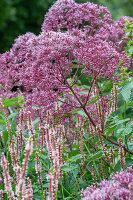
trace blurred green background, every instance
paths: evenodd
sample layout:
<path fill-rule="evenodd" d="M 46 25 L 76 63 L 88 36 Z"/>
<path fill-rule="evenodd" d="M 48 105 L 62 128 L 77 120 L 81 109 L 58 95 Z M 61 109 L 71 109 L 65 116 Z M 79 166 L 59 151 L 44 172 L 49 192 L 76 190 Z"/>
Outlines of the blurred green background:
<path fill-rule="evenodd" d="M 2 53 L 8 50 L 9 50 L 13 43 L 15 38 L 22 34 L 26 33 L 27 32 L 32 32 L 38 35 L 41 29 L 41 23 L 42 25 L 44 19 L 44 15 L 55 1 L 53 0 L 0 0 L 0 53 Z M 90 0 L 90 2 L 96 3 L 101 5 L 106 6 L 111 13 L 112 14 L 112 18 L 116 20 L 120 18 L 122 16 L 129 16 L 133 17 L 133 0 Z M 88 0 L 76 0 L 76 2 L 84 3 Z"/>

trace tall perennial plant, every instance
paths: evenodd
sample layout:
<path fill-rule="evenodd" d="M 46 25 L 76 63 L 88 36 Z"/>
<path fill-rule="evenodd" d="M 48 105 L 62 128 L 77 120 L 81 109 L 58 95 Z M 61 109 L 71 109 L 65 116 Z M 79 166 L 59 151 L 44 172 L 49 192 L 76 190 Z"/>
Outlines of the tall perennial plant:
<path fill-rule="evenodd" d="M 114 199 L 123 200 L 128 199 L 132 200 L 133 194 L 132 186 L 133 182 L 132 167 L 133 162 L 132 111 L 132 92 L 133 84 L 130 70 L 132 67 L 132 37 L 133 19 L 129 17 L 123 17 L 116 21 L 112 20 L 110 13 L 105 7 L 90 3 L 79 4 L 72 0 L 58 0 L 49 10 L 45 16 L 40 35 L 29 33 L 18 37 L 10 50 L 0 55 L 0 93 L 2 99 L 0 103 L 1 110 L 4 114 L 1 114 L 0 141 L 2 151 L 1 158 L 2 180 L 1 189 L 5 190 L 8 196 L 0 190 L 1 198 L 20 199 L 26 200 L 35 199 L 48 199 L 52 200 L 61 199 L 75 199 L 110 200 Z M 25 118 L 28 114 L 28 123 L 26 126 Z M 20 119 L 16 117 L 20 108 Z M 35 181 L 38 176 L 38 182 Z M 31 116 L 34 120 L 32 123 Z M 86 189 L 87 185 L 91 185 Z"/>

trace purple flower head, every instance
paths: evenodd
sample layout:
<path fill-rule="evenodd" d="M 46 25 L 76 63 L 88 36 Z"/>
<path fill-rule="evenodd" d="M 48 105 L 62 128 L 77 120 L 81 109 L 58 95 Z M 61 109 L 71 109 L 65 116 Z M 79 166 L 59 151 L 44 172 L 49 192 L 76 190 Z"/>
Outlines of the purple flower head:
<path fill-rule="evenodd" d="M 121 29 L 124 25 L 124 18 L 116 22 L 111 19 L 110 13 L 105 7 L 90 3 L 79 4 L 72 0 L 58 0 L 49 10 L 45 17 L 42 27 L 42 33 L 37 36 L 32 33 L 27 33 L 24 35 L 18 37 L 9 52 L 0 55 L 0 83 L 5 89 L 0 88 L 0 94 L 7 98 L 14 97 L 22 93 L 26 98 L 25 106 L 27 107 L 27 110 L 31 110 L 33 105 L 39 107 L 43 106 L 42 113 L 49 109 L 54 110 L 56 102 L 57 102 L 59 95 L 71 96 L 66 88 L 64 90 L 64 80 L 62 74 L 65 76 L 69 76 L 72 70 L 72 61 L 77 60 L 77 67 L 81 66 L 83 68 L 82 73 L 84 73 L 88 76 L 95 74 L 97 78 L 112 78 L 119 61 L 127 57 L 122 51 L 122 47 L 118 43 L 123 33 Z M 64 104 L 62 107 L 62 112 L 66 113 L 72 110 L 72 106 L 68 107 Z M 128 67 L 130 62 L 127 58 L 121 65 Z M 93 113 L 95 110 L 88 107 L 89 112 Z M 78 105 L 75 99 L 73 99 L 74 103 Z M 34 111 L 38 114 L 40 111 Z"/>
<path fill-rule="evenodd" d="M 83 4 L 79 4 L 72 0 L 59 0 L 55 2 L 55 3 L 49 10 L 49 12 L 45 15 L 45 19 L 43 24 L 42 27 L 42 31 L 48 31 L 52 30 L 57 31 L 72 31 L 76 29 L 86 30 L 86 28 L 93 33 L 103 25 L 103 23 L 111 23 L 112 21 L 110 13 L 105 7 L 97 5 L 97 4 L 90 3 L 88 2 Z"/>
<path fill-rule="evenodd" d="M 114 199 L 123 200 L 129 200 L 129 191 L 128 187 L 129 183 L 133 182 L 133 170 L 132 168 L 128 168 L 129 172 L 125 172 L 123 171 L 114 173 L 111 175 L 112 181 L 104 180 L 100 183 L 98 183 L 98 188 L 95 188 L 92 186 L 89 187 L 84 190 L 82 188 L 82 192 L 81 196 L 85 198 L 82 198 L 82 200 L 116 200 Z"/>

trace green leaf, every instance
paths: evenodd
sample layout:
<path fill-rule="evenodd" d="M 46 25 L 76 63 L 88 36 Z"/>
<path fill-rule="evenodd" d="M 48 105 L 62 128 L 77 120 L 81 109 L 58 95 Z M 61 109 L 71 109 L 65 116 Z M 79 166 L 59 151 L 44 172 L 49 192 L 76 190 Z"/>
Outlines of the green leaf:
<path fill-rule="evenodd" d="M 128 51 L 128 52 L 133 53 L 133 46 L 131 46 Z"/>
<path fill-rule="evenodd" d="M 17 101 L 19 99 L 17 98 L 10 98 L 12 99 L 7 99 L 4 101 L 2 102 L 5 103 L 12 102 L 13 101 Z"/>
<path fill-rule="evenodd" d="M 104 140 L 104 144 L 108 146 L 109 147 L 113 147 L 115 145 L 109 141 L 105 139 L 102 140 Z M 118 138 L 114 136 L 109 136 L 108 138 L 112 140 L 113 141 L 117 142 Z"/>
<path fill-rule="evenodd" d="M 118 121 L 119 117 L 118 118 L 119 114 L 122 114 L 125 110 L 125 105 L 122 105 L 122 106 L 118 108 L 115 112 L 111 113 L 111 114 L 108 118 L 105 125 L 105 128 L 111 123 L 109 122 Z M 126 105 L 126 109 L 130 108 L 133 104 L 133 101 L 127 104 Z"/>
<path fill-rule="evenodd" d="M 110 134 L 110 133 L 114 132 L 114 131 L 116 128 L 116 126 L 112 127 L 108 126 L 110 127 L 107 129 L 105 129 L 106 135 L 109 136 Z"/>
<path fill-rule="evenodd" d="M 120 172 L 121 171 L 121 167 L 120 160 L 118 158 L 113 171 L 116 172 L 116 171 Z"/>
<path fill-rule="evenodd" d="M 94 161 L 103 157 L 103 153 L 104 152 L 100 151 L 96 153 L 87 159 L 88 163 L 88 164 L 93 161 Z"/>
<path fill-rule="evenodd" d="M 130 127 L 125 127 L 123 128 L 122 128 L 118 130 L 117 131 L 117 135 L 115 136 L 120 136 L 118 135 L 123 136 L 128 135 L 132 132 L 132 128 Z"/>
<path fill-rule="evenodd" d="M 71 158 L 71 163 L 74 162 L 75 162 L 79 159 L 81 159 L 81 154 L 77 154 L 79 155 L 73 156 Z"/>
<path fill-rule="evenodd" d="M 96 97 L 93 97 L 90 99 L 89 100 L 87 103 L 87 105 L 91 104 L 98 101 L 100 98 L 98 96 L 94 96 Z"/>
<path fill-rule="evenodd" d="M 19 103 L 14 101 L 15 102 L 11 102 L 4 104 L 6 103 L 3 104 L 5 108 L 6 107 L 14 105 L 19 105 Z"/>
<path fill-rule="evenodd" d="M 40 108 L 36 106 L 32 106 L 32 109 L 38 109 Z"/>
<path fill-rule="evenodd" d="M 117 66 L 115 71 L 114 76 L 116 76 L 117 72 L 117 71 L 124 60 L 126 60 L 128 58 L 124 58 L 123 60 L 120 60 Z"/>
<path fill-rule="evenodd" d="M 26 96 L 25 98 L 22 94 L 17 97 L 18 98 L 18 102 L 21 107 L 26 99 Z"/>
<path fill-rule="evenodd" d="M 113 84 L 110 80 L 108 81 L 106 81 L 102 88 L 103 94 L 109 92 L 110 92 L 111 88 L 112 90 Z"/>
<path fill-rule="evenodd" d="M 125 49 L 125 54 L 129 51 L 129 47 L 128 45 Z"/>
<path fill-rule="evenodd" d="M 76 60 L 72 60 L 72 63 L 77 65 L 77 61 Z"/>
<path fill-rule="evenodd" d="M 5 124 L 6 124 L 5 120 L 0 120 L 0 123 Z"/>
<path fill-rule="evenodd" d="M 76 112 L 78 113 L 77 114 L 81 115 L 82 117 L 86 117 L 87 119 L 87 116 L 84 111 L 80 110 Z"/>
<path fill-rule="evenodd" d="M 49 188 L 49 183 L 45 183 L 47 184 L 43 184 L 44 189 L 45 188 Z"/>
<path fill-rule="evenodd" d="M 78 94 L 84 94 L 88 95 L 88 92 L 86 91 L 80 91 L 82 92 L 78 92 Z"/>
<path fill-rule="evenodd" d="M 125 122 L 130 121 L 130 118 L 129 118 L 122 120 L 118 120 L 117 122 L 112 125 L 108 126 L 110 127 L 104 128 L 106 129 L 115 127 L 120 124 L 123 124 Z"/>
<path fill-rule="evenodd" d="M 130 32 L 129 31 L 124 34 L 128 36 L 130 35 Z"/>
<path fill-rule="evenodd" d="M 64 102 L 65 103 L 66 98 L 60 98 L 59 102 L 58 100 L 58 104 L 60 107 L 63 103 Z M 57 108 L 56 107 L 56 109 L 57 109 Z"/>
<path fill-rule="evenodd" d="M 3 102 L 4 107 L 15 105 L 19 105 L 18 100 L 18 98 L 13 98 L 11 99 L 7 99 L 4 101 Z"/>
<path fill-rule="evenodd" d="M 129 158 L 126 158 L 125 161 L 125 168 L 133 166 L 133 159 Z"/>
<path fill-rule="evenodd" d="M 121 90 L 121 95 L 122 93 L 123 98 L 126 102 L 127 104 L 129 102 L 131 95 L 131 91 L 133 88 L 133 81 L 129 81 L 131 82 L 126 82 L 124 86 L 123 86 Z"/>
<path fill-rule="evenodd" d="M 61 169 L 66 172 L 69 172 L 77 168 L 77 166 L 73 165 L 75 166 L 69 166 L 71 167 L 67 166 L 62 166 Z"/>
<path fill-rule="evenodd" d="M 11 114 L 10 114 L 8 118 L 8 119 L 12 119 L 15 118 L 18 113 L 16 112 Z"/>
<path fill-rule="evenodd" d="M 36 118 L 33 122 L 34 125 L 38 123 L 40 120 L 39 116 L 38 118 Z"/>
<path fill-rule="evenodd" d="M 79 184 L 81 187 L 82 188 L 86 188 L 88 185 L 86 180 L 80 179 L 79 180 Z"/>
<path fill-rule="evenodd" d="M 32 168 L 28 169 L 27 173 L 34 172 L 36 172 L 35 168 Z"/>
<path fill-rule="evenodd" d="M 1 88 L 5 90 L 5 89 L 1 84 L 0 87 Z"/>
<path fill-rule="evenodd" d="M 133 151 L 133 143 L 127 143 L 128 145 L 129 150 Z"/>
<path fill-rule="evenodd" d="M 2 134 L 2 138 L 5 145 L 8 139 L 8 131 L 4 130 Z"/>

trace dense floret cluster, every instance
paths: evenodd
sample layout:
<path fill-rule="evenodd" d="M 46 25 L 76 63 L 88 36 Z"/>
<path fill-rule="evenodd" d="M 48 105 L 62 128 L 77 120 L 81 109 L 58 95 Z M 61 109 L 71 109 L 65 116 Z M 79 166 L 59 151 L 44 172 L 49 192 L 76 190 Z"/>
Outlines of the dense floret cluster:
<path fill-rule="evenodd" d="M 30 173 L 36 170 L 37 176 L 32 177 L 33 183 L 38 175 L 39 184 L 37 193 L 44 199 L 47 197 L 52 200 L 56 200 L 59 193 L 60 199 L 76 199 L 81 196 L 82 200 L 133 200 L 133 170 L 128 162 L 128 171 L 123 171 L 127 169 L 126 160 L 132 161 L 130 154 L 133 155 L 131 146 L 132 136 L 130 103 L 131 83 L 127 79 L 131 72 L 126 72 L 127 69 L 131 67 L 131 59 L 125 53 L 126 51 L 128 55 L 130 49 L 124 50 L 124 46 L 129 43 L 132 30 L 126 39 L 124 30 L 126 17 L 121 18 L 117 21 L 112 20 L 110 13 L 105 7 L 90 3 L 79 4 L 72 0 L 57 0 L 46 15 L 43 23 L 41 32 L 38 36 L 32 33 L 27 33 L 18 37 L 9 51 L 0 55 L 0 96 L 0 107 L 3 113 L 1 123 L 2 135 L 0 132 L 0 145 L 3 149 L 1 167 L 3 168 L 5 189 L 9 198 L 29 200 L 33 198 L 33 193 L 31 180 L 27 178 L 27 186 L 25 183 L 25 178 Z M 5 155 L 10 160 L 12 159 L 12 165 L 16 173 L 11 180 Z M 86 177 L 91 182 L 91 175 L 95 183 L 81 192 L 82 182 L 86 184 Z M 42 174 L 41 174 L 45 167 L 49 182 L 49 191 L 44 191 L 45 182 L 44 174 Z M 28 161 L 31 154 L 32 146 L 35 148 L 31 159 L 32 169 L 27 172 Z M 20 112 L 19 121 L 17 128 L 17 135 L 14 131 L 18 118 L 16 117 L 17 109 L 23 107 Z M 15 114 L 10 107 L 13 103 L 8 99 L 18 97 L 15 103 Z M 114 173 L 110 176 L 111 171 L 115 170 L 120 161 L 122 171 Z M 26 142 L 28 142 L 25 149 L 25 157 L 23 161 L 21 170 L 18 164 L 22 163 L 23 149 Z M 16 183 L 16 198 L 11 185 Z M 24 123 L 25 113 L 27 112 L 28 124 Z M 25 99 L 24 104 L 19 102 L 19 96 Z M 47 160 L 46 151 L 48 151 L 50 162 Z M 63 186 L 65 182 L 68 184 L 68 190 Z M 33 168 L 33 162 L 36 158 L 35 170 Z M 100 184 L 98 182 L 102 176 L 104 179 Z M 60 187 L 57 186 L 62 175 Z M 11 155 L 11 159 L 7 151 L 8 147 Z M 133 18 L 127 18 L 132 21 L 127 23 L 133 23 Z M 27 126 L 29 130 L 22 130 Z M 31 139 L 29 141 L 27 135 L 30 135 Z M 0 196 L 4 192 L 0 189 Z M 63 195 L 65 194 L 70 196 L 68 198 Z M 10 113 L 9 118 L 6 111 Z M 63 191 L 58 193 L 58 189 Z M 5 110 L 6 105 L 9 109 Z M 36 184 L 32 186 L 36 188 Z"/>
<path fill-rule="evenodd" d="M 125 59 L 126 55 L 122 51 L 122 45 L 118 44 L 124 33 L 120 30 L 124 25 L 124 18 L 116 22 L 111 19 L 110 12 L 105 7 L 90 3 L 78 4 L 71 0 L 58 0 L 50 9 L 46 15 L 42 27 L 42 32 L 38 37 L 32 33 L 27 33 L 17 38 L 10 51 L 0 55 L 0 83 L 5 89 L 0 88 L 0 92 L 7 98 L 14 97 L 20 94 L 24 95 L 26 98 L 25 106 L 30 109 L 35 105 L 39 107 L 43 105 L 43 111 L 54 108 L 58 98 L 59 94 L 67 93 L 67 91 L 64 87 L 64 83 L 63 76 L 68 76 L 72 70 L 73 66 L 73 60 L 77 61 L 77 67 L 83 67 L 82 73 L 89 75 L 94 75 L 98 78 L 112 78 L 119 61 Z M 127 58 L 123 63 L 123 65 L 129 66 L 130 61 Z"/>
<path fill-rule="evenodd" d="M 84 200 L 111 200 L 115 199 L 122 200 L 129 200 L 129 188 L 128 190 L 129 182 L 130 184 L 133 180 L 133 169 L 130 167 L 128 168 L 129 172 L 125 172 L 123 171 L 114 173 L 111 175 L 112 181 L 103 180 L 99 185 L 98 183 L 98 188 L 96 188 L 93 186 L 88 187 L 86 190 L 83 190 L 82 188 L 82 195 L 80 196 L 85 197 L 81 199 Z"/>

